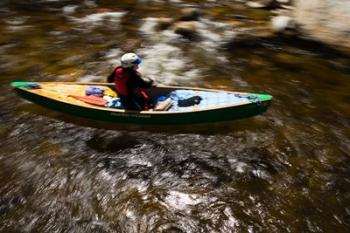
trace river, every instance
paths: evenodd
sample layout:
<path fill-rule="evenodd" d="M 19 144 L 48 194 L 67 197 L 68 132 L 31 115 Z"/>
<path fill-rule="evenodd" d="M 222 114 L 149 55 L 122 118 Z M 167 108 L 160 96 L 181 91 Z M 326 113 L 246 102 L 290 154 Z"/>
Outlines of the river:
<path fill-rule="evenodd" d="M 0 80 L 2 93 L 0 97 L 0 232 L 187 232 L 350 232 L 350 56 L 319 44 L 311 44 L 296 38 L 263 39 L 243 46 L 231 46 L 227 41 L 236 33 L 236 27 L 251 28 L 268 24 L 272 12 L 260 9 L 250 9 L 238 1 L 141 1 L 125 0 L 121 1 L 103 0 L 99 1 L 47 0 L 16 0 L 0 2 Z M 143 59 L 140 70 L 145 76 L 155 77 L 160 83 L 272 94 L 274 98 L 271 106 L 264 114 L 247 119 L 220 123 L 182 126 L 146 126 L 110 124 L 82 119 L 46 109 L 20 99 L 8 85 L 11 81 L 104 81 L 123 53 L 136 51 Z M 156 26 L 158 17 L 181 17 L 181 8 L 198 7 L 203 13 L 195 23 L 199 36 L 194 39 L 183 38 L 171 29 L 159 30 Z"/>

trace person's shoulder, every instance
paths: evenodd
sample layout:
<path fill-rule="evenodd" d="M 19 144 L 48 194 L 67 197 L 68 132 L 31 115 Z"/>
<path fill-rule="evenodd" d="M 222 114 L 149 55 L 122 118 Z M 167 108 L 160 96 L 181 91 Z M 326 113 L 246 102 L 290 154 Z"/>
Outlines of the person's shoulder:
<path fill-rule="evenodd" d="M 123 68 L 120 66 L 119 66 L 115 68 L 115 73 L 120 74 L 124 73 L 123 72 Z"/>
<path fill-rule="evenodd" d="M 141 77 L 141 73 L 137 71 L 134 72 L 138 75 L 137 76 Z"/>

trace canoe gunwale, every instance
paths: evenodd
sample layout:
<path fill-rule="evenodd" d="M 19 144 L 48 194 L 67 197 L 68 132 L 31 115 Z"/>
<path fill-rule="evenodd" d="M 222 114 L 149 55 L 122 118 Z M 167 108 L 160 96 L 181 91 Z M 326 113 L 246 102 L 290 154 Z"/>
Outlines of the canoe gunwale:
<path fill-rule="evenodd" d="M 45 95 L 41 93 L 37 93 L 34 91 L 38 89 L 27 89 L 20 87 L 14 87 L 14 89 L 18 89 L 24 92 L 32 93 L 33 95 L 37 95 L 51 100 L 53 101 L 60 102 L 82 108 L 99 110 L 111 113 L 130 114 L 153 115 L 175 115 L 200 112 L 213 111 L 224 109 L 238 108 L 242 106 L 254 104 L 258 104 L 255 102 L 243 101 L 237 104 L 233 104 L 223 105 L 216 107 L 212 107 L 197 109 L 186 110 L 170 111 L 141 111 L 127 110 L 111 108 L 95 106 L 90 104 L 85 105 L 81 105 L 71 102 Z M 239 94 L 246 95 L 249 93 L 241 92 L 236 92 L 221 90 L 201 88 L 191 87 L 183 87 L 173 86 L 159 85 L 156 87 L 160 88 L 181 89 L 201 91 L 218 92 L 222 93 Z M 92 82 L 90 83 L 68 82 L 34 82 L 40 85 L 41 84 L 47 84 L 54 85 L 52 84 L 77 85 L 85 85 L 108 86 L 114 86 L 113 84 L 107 83 L 96 83 Z M 264 100 L 259 102 L 259 104 L 265 104 L 269 104 L 271 100 Z"/>
<path fill-rule="evenodd" d="M 14 91 L 24 99 L 52 110 L 64 113 L 69 115 L 107 122 L 148 125 L 182 125 L 206 123 L 210 123 L 235 120 L 255 116 L 267 110 L 271 102 L 272 96 L 268 95 L 260 101 L 249 101 L 249 103 L 224 107 L 208 108 L 199 110 L 170 112 L 164 111 L 136 111 L 113 109 L 91 106 L 89 104 L 83 105 L 74 104 L 68 101 L 62 101 L 62 99 L 56 98 L 50 98 L 50 96 L 40 95 L 34 91 L 18 86 L 19 87 L 14 86 Z M 221 92 L 247 94 L 252 94 L 254 93 L 231 92 L 218 90 Z M 88 85 L 105 85 L 101 83 L 82 83 Z M 189 88 L 187 89 L 206 90 L 213 91 L 213 89 Z M 266 94 L 254 94 L 263 96 Z M 179 87 L 169 87 L 171 88 L 175 88 L 179 89 Z M 60 84 L 67 84 L 65 81 Z M 52 84 L 55 82 L 50 82 L 48 83 Z M 78 84 L 73 82 L 70 84 Z M 181 87 L 183 90 L 185 87 Z"/>

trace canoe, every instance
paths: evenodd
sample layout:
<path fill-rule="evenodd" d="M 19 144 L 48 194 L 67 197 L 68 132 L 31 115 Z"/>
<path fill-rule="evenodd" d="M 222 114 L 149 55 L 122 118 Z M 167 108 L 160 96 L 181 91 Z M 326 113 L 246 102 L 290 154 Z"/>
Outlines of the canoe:
<path fill-rule="evenodd" d="M 140 124 L 166 124 L 170 125 L 179 124 L 185 124 L 204 123 L 224 121 L 239 119 L 255 116 L 267 110 L 272 100 L 272 96 L 267 94 L 262 94 L 239 92 L 235 92 L 220 90 L 188 87 L 170 86 L 164 86 L 162 85 L 148 89 L 152 99 L 158 99 L 165 98 L 172 103 L 170 108 L 165 110 L 156 111 L 152 109 L 145 111 L 134 111 L 104 106 L 105 101 L 97 101 L 93 98 L 89 103 L 86 93 L 87 88 L 92 87 L 100 87 L 113 93 L 113 84 L 105 83 L 52 82 L 12 82 L 11 85 L 16 93 L 23 98 L 39 105 L 58 111 L 76 116 L 110 122 Z M 201 102 L 190 105 L 180 105 L 180 100 L 189 99 L 194 96 L 199 98 Z"/>

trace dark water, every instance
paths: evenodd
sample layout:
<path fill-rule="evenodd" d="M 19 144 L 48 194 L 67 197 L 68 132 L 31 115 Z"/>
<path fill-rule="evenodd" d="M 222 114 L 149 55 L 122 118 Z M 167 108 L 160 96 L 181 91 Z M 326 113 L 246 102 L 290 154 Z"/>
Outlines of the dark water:
<path fill-rule="evenodd" d="M 0 80 L 1 84 L 0 109 L 0 232 L 288 232 L 350 232 L 350 58 L 329 48 L 298 39 L 280 38 L 259 40 L 254 45 L 235 47 L 225 45 L 235 31 L 227 25 L 240 24 L 244 29 L 268 24 L 271 13 L 264 10 L 251 10 L 233 1 L 118 1 L 1 1 L 0 6 Z M 88 121 L 51 111 L 21 100 L 8 88 L 8 83 L 15 80 L 38 81 L 102 81 L 118 62 L 119 56 L 127 51 L 135 51 L 143 57 L 142 73 L 156 78 L 164 83 L 266 93 L 274 95 L 273 104 L 267 112 L 254 118 L 225 123 L 178 127 L 148 127 L 119 125 Z M 154 29 L 155 19 L 159 17 L 179 17 L 181 8 L 198 5 L 205 13 L 196 25 L 200 36 L 193 42 L 175 34 L 172 30 L 158 31 Z"/>

